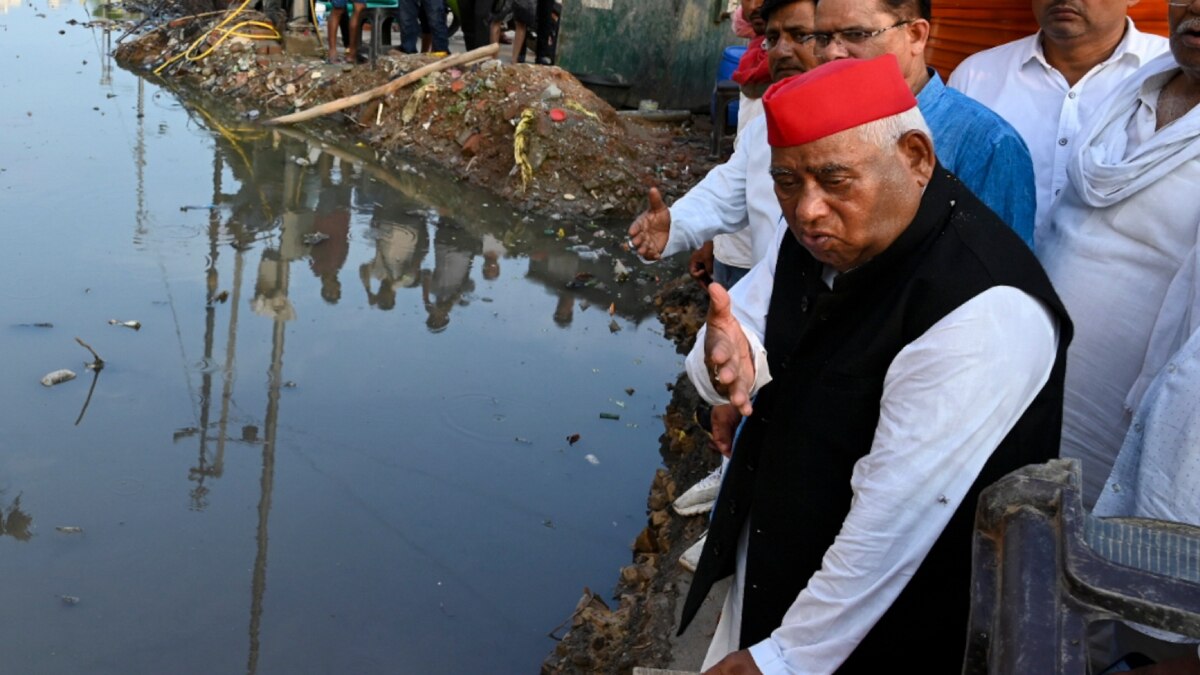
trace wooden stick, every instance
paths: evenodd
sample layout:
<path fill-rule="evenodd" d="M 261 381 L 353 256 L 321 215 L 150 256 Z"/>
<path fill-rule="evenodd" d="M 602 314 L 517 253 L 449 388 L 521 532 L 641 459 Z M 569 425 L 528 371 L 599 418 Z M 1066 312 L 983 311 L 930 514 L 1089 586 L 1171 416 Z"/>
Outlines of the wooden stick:
<path fill-rule="evenodd" d="M 445 70 L 452 67 L 470 63 L 495 56 L 499 50 L 499 44 L 492 44 L 466 52 L 450 56 L 422 67 L 370 90 L 315 106 L 311 108 L 265 121 L 265 125 L 278 125 L 299 122 L 315 118 L 353 106 L 367 102 L 390 93 L 418 81 L 427 75 Z"/>
<path fill-rule="evenodd" d="M 94 370 L 98 370 L 102 369 L 105 363 L 103 359 L 98 355 L 92 347 L 77 337 L 75 337 L 76 342 L 88 350 L 93 356 L 95 360 L 91 365 Z"/>

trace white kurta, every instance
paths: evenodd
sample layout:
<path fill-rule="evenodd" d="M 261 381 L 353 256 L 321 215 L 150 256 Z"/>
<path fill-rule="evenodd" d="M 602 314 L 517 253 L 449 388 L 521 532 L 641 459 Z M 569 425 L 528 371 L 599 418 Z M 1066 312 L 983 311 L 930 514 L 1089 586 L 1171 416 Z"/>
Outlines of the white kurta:
<path fill-rule="evenodd" d="M 1142 372 L 1153 328 L 1163 308 L 1167 290 L 1189 252 L 1195 247 L 1200 219 L 1200 199 L 1194 198 L 1200 181 L 1200 107 L 1158 132 L 1154 130 L 1158 92 L 1178 70 L 1169 53 L 1151 62 L 1115 94 L 1112 103 L 1096 115 L 1096 124 L 1070 165 L 1070 183 L 1037 241 L 1038 254 L 1075 325 L 1075 335 L 1069 351 L 1064 396 L 1063 457 L 1079 458 L 1083 464 L 1084 504 L 1090 507 L 1098 496 L 1128 429 L 1131 413 L 1126 401 Z"/>
<path fill-rule="evenodd" d="M 770 637 L 749 650 L 763 673 L 830 673 L 837 669 L 896 599 L 938 537 L 989 457 L 1048 380 L 1056 355 L 1058 324 L 1041 303 L 1013 287 L 997 287 L 982 293 L 943 318 L 898 354 L 886 373 L 879 421 L 870 453 L 856 463 L 852 476 L 853 502 L 839 535 L 825 554 L 822 565 Z M 750 341 L 757 367 L 755 391 L 770 381 L 762 342 L 778 251 L 776 242 L 767 257 L 730 291 L 735 314 Z M 738 646 L 747 536 L 743 530 L 734 580 L 704 667 L 709 667 Z M 713 404 L 726 402 L 713 390 L 704 361 L 704 328 L 686 362 L 687 372 L 704 398 Z"/>
<path fill-rule="evenodd" d="M 1094 67 L 1071 87 L 1064 76 L 1046 61 L 1039 33 L 974 54 L 963 61 L 951 75 L 948 84 L 989 107 L 1012 125 L 1026 142 L 1033 162 L 1037 194 L 1035 231 L 1043 227 L 1053 201 L 1067 184 L 1067 162 L 1077 143 L 1077 136 L 1090 120 L 1094 111 L 1104 105 L 1115 88 L 1148 61 L 1168 50 L 1166 38 L 1138 32 L 1128 19 L 1126 33 L 1111 56 Z"/>
<path fill-rule="evenodd" d="M 754 236 L 757 231 L 760 237 L 765 233 L 769 234 L 774 223 L 767 227 L 754 228 L 750 227 L 728 234 L 718 234 L 713 237 L 713 255 L 717 261 L 730 266 L 746 269 L 750 268 L 758 261 L 754 256 Z M 740 95 L 737 130 L 739 137 L 752 121 L 765 113 L 761 98 L 749 98 L 744 93 Z"/>
<path fill-rule="evenodd" d="M 719 234 L 729 234 L 745 229 L 751 245 L 748 258 L 738 260 L 735 252 L 723 250 L 720 260 L 726 264 L 749 268 L 766 255 L 782 213 L 774 191 L 774 183 L 769 174 L 771 151 L 767 141 L 766 118 L 760 114 L 738 134 L 733 155 L 725 163 L 714 168 L 696 185 L 670 207 L 671 225 L 668 242 L 662 253 L 664 257 L 683 251 L 695 250 Z"/>

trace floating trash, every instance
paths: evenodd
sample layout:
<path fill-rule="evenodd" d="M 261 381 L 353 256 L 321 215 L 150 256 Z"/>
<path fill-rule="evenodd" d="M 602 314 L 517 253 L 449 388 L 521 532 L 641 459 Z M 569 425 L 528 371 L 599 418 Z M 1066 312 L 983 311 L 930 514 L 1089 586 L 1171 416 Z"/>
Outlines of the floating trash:
<path fill-rule="evenodd" d="M 581 435 L 577 433 L 574 433 L 567 436 L 566 439 L 570 445 L 574 445 L 576 443 L 581 439 Z"/>
<path fill-rule="evenodd" d="M 609 329 L 611 333 L 616 333 L 620 331 L 621 327 L 618 322 L 614 318 L 609 325 Z"/>
<path fill-rule="evenodd" d="M 55 528 L 58 532 L 66 534 L 80 534 L 84 531 L 82 527 L 74 526 L 59 526 Z"/>
<path fill-rule="evenodd" d="M 330 238 L 331 237 L 327 234 L 319 232 L 305 234 L 303 237 L 303 243 L 310 246 L 318 244 Z"/>
<path fill-rule="evenodd" d="M 62 603 L 67 606 L 73 606 L 79 604 L 80 600 L 78 596 L 65 595 L 61 595 L 60 598 Z"/>
<path fill-rule="evenodd" d="M 593 454 L 589 454 L 585 455 L 585 459 L 592 465 L 598 465 L 600 462 L 598 458 Z"/>
<path fill-rule="evenodd" d="M 615 277 L 618 282 L 622 282 L 628 279 L 630 273 L 627 267 L 618 259 L 614 264 L 613 272 Z"/>
<path fill-rule="evenodd" d="M 598 414 L 600 419 L 613 420 L 619 420 L 621 415 L 607 412 L 602 412 Z"/>
<path fill-rule="evenodd" d="M 47 374 L 40 380 L 43 385 L 48 387 L 72 380 L 76 378 L 76 373 L 67 369 L 60 369 Z"/>
<path fill-rule="evenodd" d="M 133 320 L 127 321 L 123 321 L 115 319 L 110 319 L 108 322 L 109 325 L 113 325 L 120 326 L 132 329 L 136 331 L 140 329 L 142 326 L 140 322 Z"/>

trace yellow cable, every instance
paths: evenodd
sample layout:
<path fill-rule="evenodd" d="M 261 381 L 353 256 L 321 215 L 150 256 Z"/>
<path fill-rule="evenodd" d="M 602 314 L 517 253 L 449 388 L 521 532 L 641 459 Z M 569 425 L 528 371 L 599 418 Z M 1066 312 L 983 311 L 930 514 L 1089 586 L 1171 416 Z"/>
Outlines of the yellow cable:
<path fill-rule="evenodd" d="M 208 56 L 229 37 L 242 37 L 250 39 L 264 39 L 279 40 L 281 36 L 272 24 L 260 21 L 251 20 L 243 21 L 228 29 L 223 28 L 228 23 L 246 8 L 253 0 L 244 0 L 240 6 L 214 27 L 205 32 L 185 50 L 167 61 L 153 71 L 157 76 L 163 70 L 180 59 L 185 58 L 190 61 L 198 61 Z M 192 57 L 191 52 L 195 49 L 213 33 L 218 31 L 222 33 L 221 38 L 201 54 Z M 238 33 L 243 26 L 251 26 L 267 28 L 271 31 L 270 35 Z"/>

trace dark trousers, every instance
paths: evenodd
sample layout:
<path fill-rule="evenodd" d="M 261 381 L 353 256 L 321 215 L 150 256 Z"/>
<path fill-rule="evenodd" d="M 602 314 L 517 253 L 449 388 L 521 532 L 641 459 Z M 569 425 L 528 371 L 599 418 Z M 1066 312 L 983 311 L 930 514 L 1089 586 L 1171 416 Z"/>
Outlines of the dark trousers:
<path fill-rule="evenodd" d="M 490 43 L 490 22 L 491 0 L 459 0 L 460 19 L 465 43 L 468 50 L 484 46 Z"/>
<path fill-rule="evenodd" d="M 436 52 L 449 52 L 446 17 L 446 7 L 443 0 L 399 0 L 399 14 L 401 26 L 401 52 L 410 53 L 417 53 L 422 26 L 428 26 L 432 36 L 432 50 Z"/>
<path fill-rule="evenodd" d="M 536 7 L 536 57 L 538 63 L 553 63 L 555 59 L 555 46 L 551 41 L 552 36 L 556 39 L 557 28 L 554 24 L 552 14 L 555 4 L 555 0 L 537 0 Z"/>

